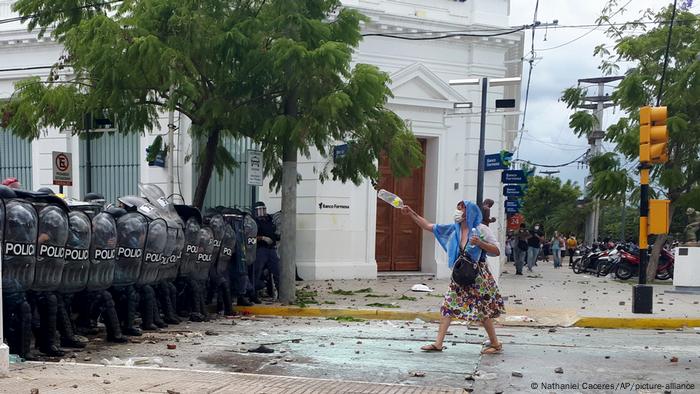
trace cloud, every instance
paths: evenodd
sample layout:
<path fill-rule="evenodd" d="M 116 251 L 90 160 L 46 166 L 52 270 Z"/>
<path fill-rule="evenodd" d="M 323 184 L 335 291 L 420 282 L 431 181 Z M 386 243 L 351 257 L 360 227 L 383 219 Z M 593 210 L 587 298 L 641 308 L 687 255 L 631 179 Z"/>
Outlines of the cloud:
<path fill-rule="evenodd" d="M 593 57 L 594 47 L 604 42 L 613 43 L 605 36 L 603 26 L 591 32 L 592 28 L 537 28 L 534 43 L 536 49 L 553 48 L 566 43 L 557 49 L 537 51 L 532 76 L 525 128 L 527 132 L 523 136 L 518 154 L 520 158 L 539 164 L 559 164 L 571 161 L 586 150 L 587 140 L 577 138 L 568 128 L 568 118 L 572 112 L 558 101 L 564 88 L 577 85 L 578 79 L 600 76 L 600 59 Z M 537 19 L 543 23 L 549 23 L 556 19 L 560 26 L 583 25 L 594 24 L 608 0 L 573 1 L 551 0 L 540 0 Z M 532 23 L 536 0 L 511 0 L 510 25 L 514 26 Z M 628 4 L 628 10 L 614 17 L 619 23 L 637 18 L 641 10 L 649 8 L 658 9 L 668 4 L 657 0 L 634 0 Z M 559 168 L 561 178 L 575 181 L 582 185 L 588 170 L 575 165 Z M 605 113 L 604 127 L 617 120 L 622 114 L 608 109 Z M 525 52 L 527 57 L 532 45 L 530 30 L 526 35 Z M 526 82 L 528 66 L 524 63 L 523 76 Z M 700 12 L 700 4 L 694 4 L 691 11 Z M 521 97 L 525 98 L 525 83 Z M 591 89 L 592 94 L 598 93 Z"/>

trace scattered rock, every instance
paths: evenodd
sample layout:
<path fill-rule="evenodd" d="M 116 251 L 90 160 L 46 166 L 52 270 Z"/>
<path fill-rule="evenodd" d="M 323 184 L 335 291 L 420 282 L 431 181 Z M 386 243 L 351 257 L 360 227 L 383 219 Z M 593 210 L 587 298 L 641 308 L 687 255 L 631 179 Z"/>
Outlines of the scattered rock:
<path fill-rule="evenodd" d="M 92 377 L 100 377 L 100 375 L 96 373 L 94 373 L 93 372 Z"/>
<path fill-rule="evenodd" d="M 556 328 L 551 328 L 547 331 L 549 331 L 549 333 L 555 333 L 557 331 Z"/>
<path fill-rule="evenodd" d="M 217 336 L 220 334 L 218 333 L 210 330 L 206 330 L 204 334 L 208 336 Z"/>
<path fill-rule="evenodd" d="M 625 301 L 620 301 L 619 304 L 620 306 L 624 306 L 625 305 Z"/>
<path fill-rule="evenodd" d="M 79 385 L 75 384 L 70 387 L 75 388 L 76 388 L 77 390 L 78 386 Z"/>
<path fill-rule="evenodd" d="M 37 388 L 33 388 L 30 390 L 30 394 L 39 394 L 39 389 Z"/>
<path fill-rule="evenodd" d="M 275 351 L 273 349 L 269 348 L 264 345 L 261 345 L 257 347 L 252 349 L 249 349 L 248 352 L 253 353 L 263 353 L 267 354 L 272 353 Z"/>
<path fill-rule="evenodd" d="M 175 350 L 177 346 L 175 345 L 177 344 L 167 344 L 167 349 L 170 350 Z"/>
<path fill-rule="evenodd" d="M 179 394 L 181 393 L 175 390 L 170 390 L 170 389 L 165 392 L 168 394 Z"/>
<path fill-rule="evenodd" d="M 474 376 L 471 374 L 466 374 L 465 376 L 465 380 L 472 381 L 474 380 Z"/>
<path fill-rule="evenodd" d="M 554 372 L 559 374 L 563 374 L 564 372 L 563 368 L 561 367 L 557 367 Z"/>
<path fill-rule="evenodd" d="M 419 371 L 413 371 L 411 374 L 411 376 L 418 377 L 423 377 L 425 376 L 425 372 Z"/>
<path fill-rule="evenodd" d="M 605 356 L 605 359 L 610 359 L 610 356 Z"/>
<path fill-rule="evenodd" d="M 291 362 L 294 360 L 291 358 L 285 358 L 284 361 L 287 362 Z"/>
<path fill-rule="evenodd" d="M 523 376 L 522 372 L 517 371 L 513 371 L 511 375 L 514 377 L 518 377 L 522 378 Z"/>
<path fill-rule="evenodd" d="M 103 382 L 105 384 L 111 384 L 111 381 L 105 379 Z"/>
<path fill-rule="evenodd" d="M 678 358 L 674 356 L 674 358 L 673 356 L 670 360 L 670 362 L 675 363 L 676 363 L 678 362 Z"/>
<path fill-rule="evenodd" d="M 276 365 L 278 362 L 277 360 L 273 360 L 268 364 L 272 365 Z"/>

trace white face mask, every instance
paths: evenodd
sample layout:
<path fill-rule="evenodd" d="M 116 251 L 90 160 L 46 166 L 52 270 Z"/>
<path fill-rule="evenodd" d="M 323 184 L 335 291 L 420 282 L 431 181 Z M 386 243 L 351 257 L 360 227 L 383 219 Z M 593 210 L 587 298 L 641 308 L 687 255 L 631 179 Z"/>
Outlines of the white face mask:
<path fill-rule="evenodd" d="M 460 223 L 464 220 L 463 213 L 462 211 L 458 210 L 457 209 L 454 213 L 454 219 L 455 223 Z"/>

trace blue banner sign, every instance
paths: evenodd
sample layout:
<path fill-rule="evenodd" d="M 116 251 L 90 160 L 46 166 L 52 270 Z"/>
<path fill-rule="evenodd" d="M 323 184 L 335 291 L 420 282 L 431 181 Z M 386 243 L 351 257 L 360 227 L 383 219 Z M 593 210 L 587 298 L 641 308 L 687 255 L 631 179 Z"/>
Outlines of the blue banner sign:
<path fill-rule="evenodd" d="M 509 185 L 504 185 L 503 190 L 503 195 L 509 197 L 519 197 L 524 195 L 525 193 L 525 187 L 518 184 L 507 184 Z"/>
<path fill-rule="evenodd" d="M 348 151 L 348 144 L 341 144 L 343 145 L 338 145 L 334 146 L 333 151 L 333 156 L 334 160 L 337 159 L 345 157 Z"/>
<path fill-rule="evenodd" d="M 501 151 L 501 152 L 497 154 L 485 155 L 485 164 L 484 169 L 485 171 L 500 170 L 507 170 L 510 166 L 513 153 L 505 151 Z"/>
<path fill-rule="evenodd" d="M 505 209 L 505 213 L 508 214 L 514 214 L 519 213 L 519 208 L 506 207 Z"/>
<path fill-rule="evenodd" d="M 521 207 L 521 203 L 520 200 L 507 200 L 504 202 L 505 208 L 519 208 Z"/>
<path fill-rule="evenodd" d="M 523 184 L 527 183 L 527 177 L 523 170 L 504 170 L 501 175 L 501 182 L 505 184 Z"/>

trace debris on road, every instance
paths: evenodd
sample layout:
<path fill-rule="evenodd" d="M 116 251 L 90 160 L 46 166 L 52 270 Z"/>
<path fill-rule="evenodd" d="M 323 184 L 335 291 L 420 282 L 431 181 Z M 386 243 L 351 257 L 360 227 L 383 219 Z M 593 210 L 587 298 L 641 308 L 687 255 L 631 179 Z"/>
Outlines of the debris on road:
<path fill-rule="evenodd" d="M 251 353 L 263 353 L 265 354 L 274 353 L 274 349 L 268 348 L 268 347 L 264 345 L 261 345 L 257 347 L 252 349 L 249 349 L 248 352 Z"/>
<path fill-rule="evenodd" d="M 554 372 L 559 374 L 563 374 L 564 372 L 563 368 L 561 367 L 557 367 Z"/>
<path fill-rule="evenodd" d="M 177 344 L 167 344 L 167 349 L 171 350 L 175 350 L 177 346 L 175 345 Z"/>
<path fill-rule="evenodd" d="M 517 371 L 513 371 L 511 375 L 514 377 L 518 377 L 522 378 L 523 376 L 522 372 Z"/>

